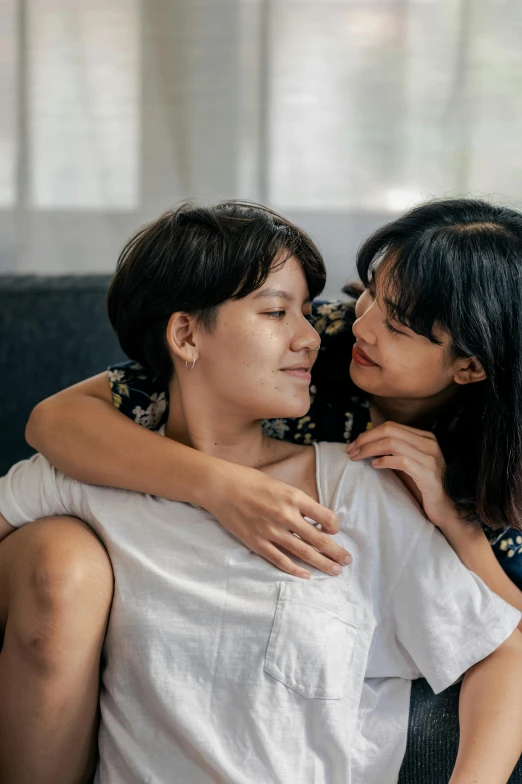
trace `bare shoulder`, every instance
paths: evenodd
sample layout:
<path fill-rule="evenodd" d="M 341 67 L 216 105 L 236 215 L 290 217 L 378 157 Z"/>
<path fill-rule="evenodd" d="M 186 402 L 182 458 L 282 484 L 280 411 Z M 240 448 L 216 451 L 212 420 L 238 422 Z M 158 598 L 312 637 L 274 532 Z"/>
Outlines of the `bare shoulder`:
<path fill-rule="evenodd" d="M 267 444 L 266 459 L 260 469 L 265 473 L 277 479 L 302 490 L 316 500 L 318 496 L 316 478 L 316 459 L 314 447 L 293 444 L 274 439 L 269 439 L 271 443 Z"/>
<path fill-rule="evenodd" d="M 311 460 L 315 461 L 315 449 L 311 446 L 306 446 L 284 441 L 276 438 L 266 437 L 264 445 L 264 455 L 261 470 L 268 472 L 271 468 L 284 463 L 291 463 L 295 461 L 305 463 Z"/>

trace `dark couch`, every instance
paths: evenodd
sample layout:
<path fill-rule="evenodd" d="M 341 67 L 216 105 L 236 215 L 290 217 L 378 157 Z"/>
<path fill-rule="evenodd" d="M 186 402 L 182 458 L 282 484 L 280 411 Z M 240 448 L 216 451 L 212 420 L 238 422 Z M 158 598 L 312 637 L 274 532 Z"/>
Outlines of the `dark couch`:
<path fill-rule="evenodd" d="M 32 453 L 24 439 L 24 427 L 31 409 L 39 400 L 86 377 L 102 371 L 108 364 L 123 358 L 106 316 L 105 301 L 108 280 L 106 276 L 58 277 L 0 276 L 0 368 L 1 390 L 0 421 L 0 476 L 14 463 Z M 458 685 L 435 697 L 424 679 L 413 684 L 410 712 L 408 745 L 399 784 L 446 784 L 449 780 L 456 755 L 458 740 Z M 509 783 L 522 784 L 522 766 L 520 762 Z"/>

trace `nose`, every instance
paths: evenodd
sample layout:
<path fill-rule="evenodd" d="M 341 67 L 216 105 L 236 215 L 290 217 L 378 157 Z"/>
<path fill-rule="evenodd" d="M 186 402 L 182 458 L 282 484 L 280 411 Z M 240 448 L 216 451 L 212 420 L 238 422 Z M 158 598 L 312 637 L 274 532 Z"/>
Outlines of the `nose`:
<path fill-rule="evenodd" d="M 296 352 L 301 351 L 313 351 L 318 350 L 321 342 L 319 334 L 311 324 L 303 317 L 300 321 L 299 327 L 296 330 L 291 343 L 291 349 Z"/>
<path fill-rule="evenodd" d="M 376 343 L 376 339 L 377 311 L 376 302 L 370 298 L 369 294 L 365 293 L 358 299 L 356 307 L 356 319 L 352 327 L 352 331 L 356 339 L 359 339 L 368 345 L 372 345 Z"/>

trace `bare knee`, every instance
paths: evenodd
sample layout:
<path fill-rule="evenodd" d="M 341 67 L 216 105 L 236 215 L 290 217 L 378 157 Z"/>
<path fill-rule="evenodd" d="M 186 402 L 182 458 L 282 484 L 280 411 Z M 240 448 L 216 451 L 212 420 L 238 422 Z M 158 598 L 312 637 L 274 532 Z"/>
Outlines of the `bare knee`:
<path fill-rule="evenodd" d="M 86 525 L 72 518 L 61 517 L 37 521 L 10 536 L 18 538 L 10 583 L 6 641 L 9 634 L 23 654 L 30 658 L 36 665 L 47 670 L 62 666 L 64 660 L 74 663 L 76 655 L 80 658 L 91 655 L 101 649 L 113 592 L 113 578 L 111 564 L 105 549 Z"/>
<path fill-rule="evenodd" d="M 25 556 L 22 575 L 37 607 L 44 613 L 56 613 L 77 610 L 80 605 L 89 608 L 108 607 L 112 598 L 113 584 L 112 568 L 106 550 L 91 530 L 82 522 L 73 518 L 61 517 L 38 521 L 23 530 L 33 536 L 25 545 L 25 549 L 29 545 L 31 549 L 30 557 Z"/>

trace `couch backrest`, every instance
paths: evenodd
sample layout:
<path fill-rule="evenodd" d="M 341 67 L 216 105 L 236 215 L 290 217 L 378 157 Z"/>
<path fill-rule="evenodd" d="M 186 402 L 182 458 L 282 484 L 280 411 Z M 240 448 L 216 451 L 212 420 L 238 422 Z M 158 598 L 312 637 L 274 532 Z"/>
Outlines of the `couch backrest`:
<path fill-rule="evenodd" d="M 107 318 L 105 300 L 109 280 L 109 276 L 0 276 L 0 476 L 14 463 L 30 455 L 32 451 L 25 442 L 24 430 L 30 411 L 38 401 L 74 383 L 104 370 L 108 364 L 124 359 Z"/>

